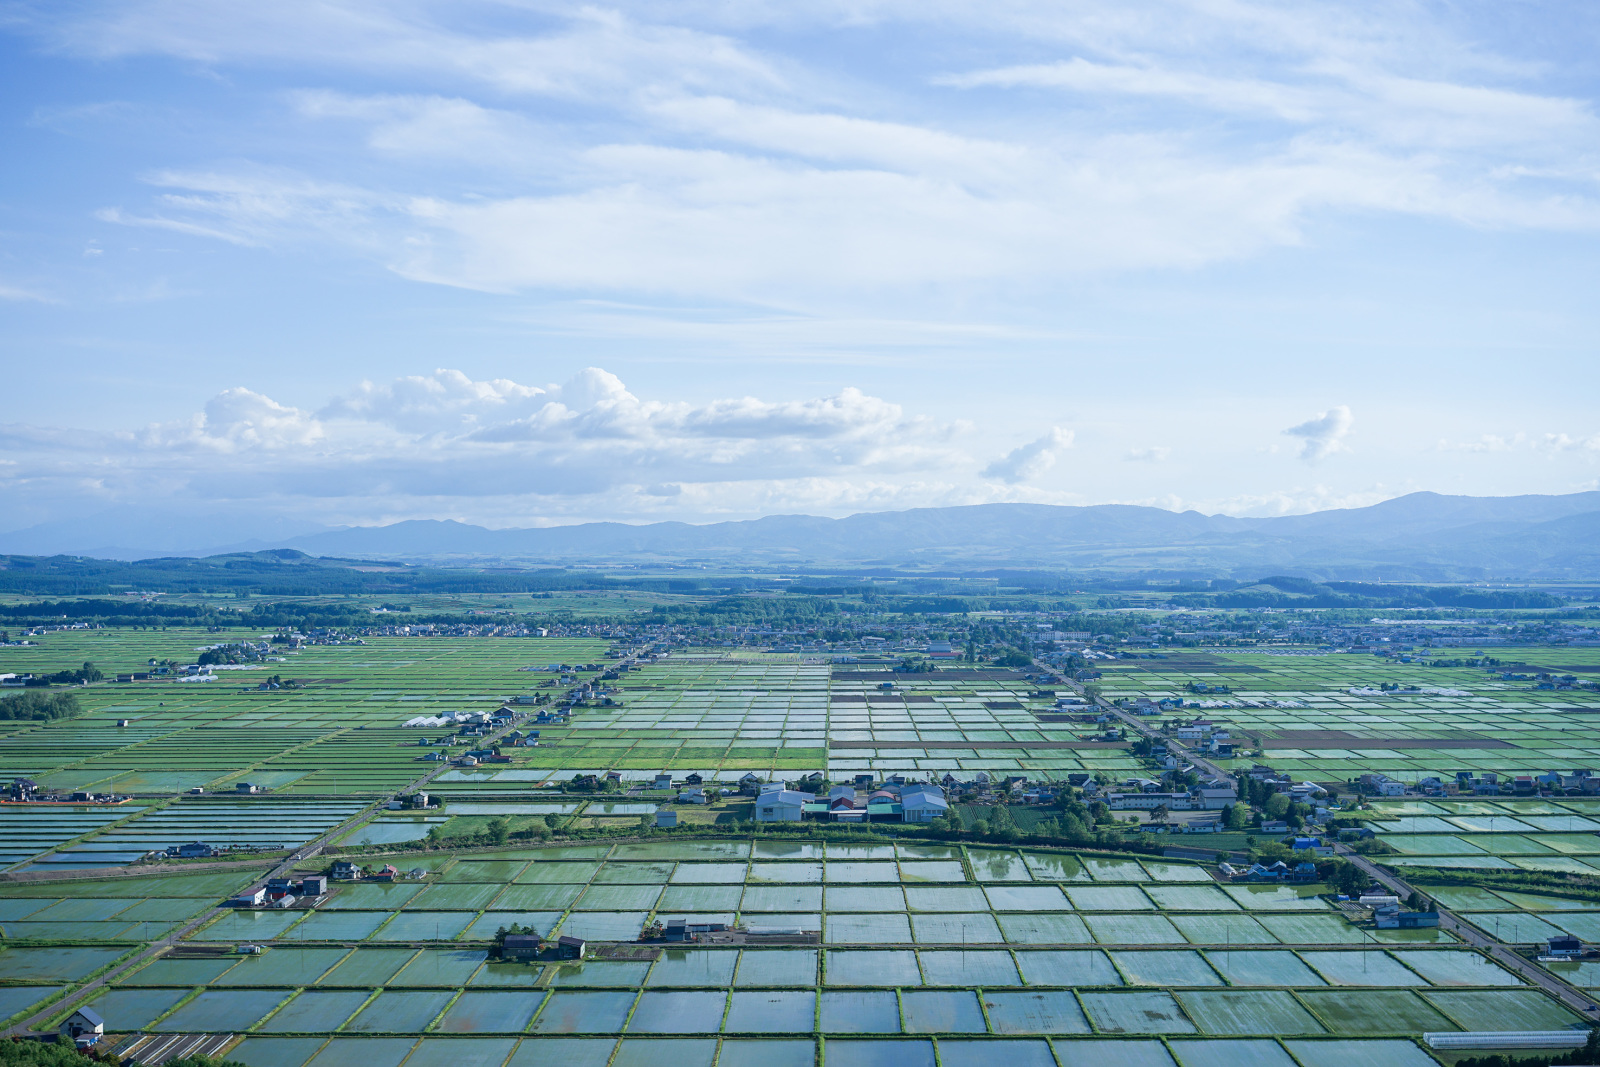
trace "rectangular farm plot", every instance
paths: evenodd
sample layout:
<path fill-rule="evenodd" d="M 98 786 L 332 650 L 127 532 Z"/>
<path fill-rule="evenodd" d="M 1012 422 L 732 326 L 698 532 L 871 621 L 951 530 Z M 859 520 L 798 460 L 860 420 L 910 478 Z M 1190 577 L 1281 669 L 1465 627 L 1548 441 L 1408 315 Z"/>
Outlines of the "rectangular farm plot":
<path fill-rule="evenodd" d="M 1209 991 L 1177 992 L 1175 996 L 1202 1032 L 1215 1035 L 1291 1035 L 1323 1033 L 1324 1029 L 1288 992 L 1267 990 L 1253 991 Z"/>
<path fill-rule="evenodd" d="M 750 893 L 756 890 L 744 890 L 740 885 L 668 885 L 657 901 L 656 908 L 663 912 L 724 911 L 738 911 L 742 898 L 749 909 Z M 810 910 L 820 910 L 821 898 L 820 890 L 814 890 L 815 901 Z M 799 907 L 787 908 L 759 909 L 762 910 L 804 910 Z"/>
<path fill-rule="evenodd" d="M 1022 985 L 1021 978 L 1009 952 L 993 950 L 938 950 L 918 952 L 925 984 L 935 986 L 972 986 L 981 987 Z"/>
<path fill-rule="evenodd" d="M 871 887 L 839 887 L 829 886 L 825 893 L 826 909 L 831 912 L 900 912 L 906 910 L 904 891 L 897 886 Z"/>
<path fill-rule="evenodd" d="M 1175 1062 L 1162 1043 L 1154 1040 L 1076 1038 L 1064 1041 L 1051 1042 L 1062 1067 L 1175 1067 Z"/>
<path fill-rule="evenodd" d="M 476 911 L 488 906 L 502 891 L 502 884 L 466 883 L 462 884 L 443 884 L 432 886 L 403 905 L 408 909 L 438 911 L 443 910 L 463 910 Z"/>
<path fill-rule="evenodd" d="M 1252 911 L 1304 911 L 1325 912 L 1330 906 L 1316 896 L 1316 890 L 1309 888 L 1304 889 L 1290 886 L 1247 885 L 1225 887 L 1224 891 L 1243 907 Z"/>
<path fill-rule="evenodd" d="M 368 1000 L 369 992 L 365 990 L 348 990 L 316 991 L 303 991 L 259 1027 L 261 1033 L 316 1033 L 336 1030 Z"/>
<path fill-rule="evenodd" d="M 425 1037 L 406 1061 L 407 1067 L 501 1067 L 518 1043 L 515 1038 L 458 1040 L 454 1039 Z"/>
<path fill-rule="evenodd" d="M 914 939 L 919 943 L 936 944 L 998 944 L 1005 940 L 993 916 L 987 912 L 965 914 L 956 913 L 916 914 L 910 916 Z"/>
<path fill-rule="evenodd" d="M 1007 941 L 1015 944 L 1034 945 L 1057 944 L 1092 944 L 1094 940 L 1082 918 L 1072 913 L 1022 913 L 997 914 L 997 921 Z"/>
<path fill-rule="evenodd" d="M 649 973 L 648 986 L 725 987 L 731 984 L 739 956 L 738 950 L 724 949 L 666 949 L 654 964 Z"/>
<path fill-rule="evenodd" d="M 1111 858 L 1086 856 L 1082 858 L 1085 867 L 1096 882 L 1145 882 L 1151 880 L 1151 876 L 1137 861 Z"/>
<path fill-rule="evenodd" d="M 606 991 L 558 990 L 550 994 L 531 1027 L 532 1034 L 620 1033 L 634 1004 L 636 994 L 632 991 Z"/>
<path fill-rule="evenodd" d="M 1124 980 L 1104 952 L 1092 950 L 1017 950 L 1015 957 L 1019 970 L 1029 986 L 1068 986 L 1072 987 L 1123 986 Z"/>
<path fill-rule="evenodd" d="M 990 909 L 992 905 L 984 890 L 975 886 L 929 887 L 909 886 L 904 889 L 904 897 L 907 910 L 914 912 L 970 912 Z"/>
<path fill-rule="evenodd" d="M 908 1033 L 983 1033 L 987 1032 L 982 1008 L 975 993 L 970 990 L 908 990 L 901 993 L 902 1031 Z"/>
<path fill-rule="evenodd" d="M 736 991 L 731 994 L 723 1030 L 728 1033 L 811 1033 L 815 1026 L 817 995 L 813 990 L 762 990 L 758 991 Z M 806 1063 L 811 1064 L 814 1053 L 808 1047 Z"/>
<path fill-rule="evenodd" d="M 1466 950 L 1393 950 L 1392 955 L 1400 962 L 1418 973 L 1435 986 L 1520 986 L 1524 984 L 1519 978 L 1479 953 Z"/>
<path fill-rule="evenodd" d="M 368 937 L 393 916 L 402 913 L 378 912 L 312 912 L 295 929 L 293 937 L 298 940 L 360 940 Z M 207 941 L 224 936 L 213 932 L 214 927 L 205 931 Z"/>
<path fill-rule="evenodd" d="M 825 958 L 826 984 L 854 986 L 916 986 L 923 983 L 915 952 L 907 950 L 891 950 L 887 951 L 853 950 L 838 951 L 830 950 Z"/>
<path fill-rule="evenodd" d="M 282 986 L 295 987 L 315 984 L 323 975 L 351 953 L 347 948 L 280 946 L 269 949 L 262 955 L 244 957 L 208 983 L 217 986 Z M 197 960 L 168 960 L 159 962 L 212 964 L 231 961 Z"/>
<path fill-rule="evenodd" d="M 1458 1029 L 1448 1018 L 1413 992 L 1398 990 L 1311 990 L 1300 993 L 1300 998 L 1333 1033 L 1354 1035 L 1415 1034 L 1427 1032 L 1446 1032 Z"/>
<path fill-rule="evenodd" d="M 813 986 L 818 984 L 818 972 L 819 954 L 817 950 L 781 949 L 746 949 L 741 952 L 734 983 L 736 987 L 797 986 Z"/>
<path fill-rule="evenodd" d="M 1011 851 L 968 849 L 968 857 L 974 878 L 981 882 L 1031 881 L 1032 877 L 1028 867 L 1019 853 Z"/>
<path fill-rule="evenodd" d="M 1197 1029 L 1169 993 L 1131 991 L 1126 993 L 1098 992 L 1081 993 L 1079 998 L 1085 1013 L 1096 1031 L 1103 1033 L 1162 1034 L 1193 1034 Z"/>
<path fill-rule="evenodd" d="M 480 941 L 490 940 L 501 927 L 509 928 L 514 925 L 529 927 L 540 936 L 549 936 L 561 920 L 563 913 L 558 911 L 487 911 L 478 916 L 461 936 L 463 940 Z"/>
<path fill-rule="evenodd" d="M 278 990 L 271 994 L 250 990 L 205 990 L 152 1028 L 164 1032 L 236 1032 L 247 1029 L 258 1021 L 290 994 L 290 990 Z"/>
<path fill-rule="evenodd" d="M 580 963 L 566 963 L 550 968 L 548 984 L 554 987 L 590 987 L 635 988 L 642 986 L 651 966 L 649 961 L 591 961 Z"/>
<path fill-rule="evenodd" d="M 824 920 L 825 941 L 832 944 L 911 943 L 913 939 L 908 918 L 904 913 L 861 913 L 857 914 L 828 914 Z"/>
<path fill-rule="evenodd" d="M 324 987 L 373 987 L 387 985 L 397 972 L 417 955 L 417 951 L 409 948 L 360 948 L 353 952 L 318 981 L 317 985 Z"/>
<path fill-rule="evenodd" d="M 642 931 L 648 913 L 643 911 L 630 912 L 576 912 L 570 915 L 557 930 L 560 935 L 599 941 L 630 941 L 636 939 Z"/>
<path fill-rule="evenodd" d="M 966 880 L 964 870 L 960 861 L 901 861 L 898 866 L 901 880 L 905 882 L 918 882 L 941 883 L 962 882 Z"/>
<path fill-rule="evenodd" d="M 452 940 L 462 933 L 474 919 L 474 913 L 467 911 L 406 911 L 398 914 L 380 929 L 373 932 L 368 939 L 375 941 L 429 941 Z"/>
<path fill-rule="evenodd" d="M 671 876 L 670 882 L 685 884 L 704 884 L 708 883 L 723 884 L 744 883 L 748 865 L 742 863 L 687 863 L 679 864 Z"/>
<path fill-rule="evenodd" d="M 1088 1021 L 1074 996 L 1068 991 L 998 991 L 984 990 L 983 1001 L 993 1032 L 997 1034 L 1081 1034 L 1090 1032 Z"/>
<path fill-rule="evenodd" d="M 1166 917 L 1184 936 L 1191 944 L 1219 945 L 1277 944 L 1279 939 L 1252 916 L 1240 914 L 1171 914 Z"/>
<path fill-rule="evenodd" d="M 662 885 L 591 885 L 573 906 L 576 911 L 606 911 L 649 910 L 654 908 L 663 890 Z"/>
<path fill-rule="evenodd" d="M 676 893 L 712 893 L 723 894 L 718 899 L 728 896 L 724 891 L 730 891 L 734 902 L 711 907 L 739 907 L 747 912 L 822 912 L 822 886 L 790 885 L 760 885 L 741 890 L 738 886 L 671 886 L 662 897 L 661 907 L 667 907 L 667 897 L 675 898 Z"/>
<path fill-rule="evenodd" d="M 495 898 L 494 906 L 496 910 L 518 910 L 541 911 L 563 910 L 571 906 L 585 890 L 582 884 L 551 884 L 547 885 L 508 885 L 501 894 Z"/>
<path fill-rule="evenodd" d="M 988 907 L 996 911 L 1036 911 L 1043 912 L 1072 910 L 1073 905 L 1058 887 L 1041 885 L 1021 886 L 987 886 L 982 891 L 988 902 Z"/>
<path fill-rule="evenodd" d="M 1182 944 L 1187 940 L 1165 917 L 1154 914 L 1106 914 L 1094 913 L 1083 916 L 1084 920 L 1097 943 L 1108 945 Z"/>
<path fill-rule="evenodd" d="M 1349 951 L 1303 951 L 1299 953 L 1302 959 L 1328 983 L 1337 986 L 1367 986 L 1418 987 L 1427 985 L 1427 981 L 1382 951 L 1369 949 Z"/>
<path fill-rule="evenodd" d="M 819 1028 L 825 1033 L 897 1033 L 901 1031 L 898 1000 L 894 992 L 870 991 L 832 992 L 827 990 L 819 995 Z"/>
<path fill-rule="evenodd" d="M 727 992 L 696 991 L 643 992 L 628 1024 L 628 1033 L 715 1033 L 720 1029 L 727 1002 Z"/>
<path fill-rule="evenodd" d="M 823 882 L 824 865 L 816 862 L 756 862 L 749 864 L 748 883 L 786 883 L 819 884 Z"/>
<path fill-rule="evenodd" d="M 107 1031 L 124 1033 L 145 1029 L 158 1018 L 166 1013 L 191 993 L 191 989 L 143 989 L 122 987 L 111 990 L 92 1001 L 90 1006 L 105 1019 Z M 273 1005 L 266 1005 L 261 1014 Z"/>
<path fill-rule="evenodd" d="M 896 883 L 900 880 L 899 866 L 893 862 L 870 861 L 835 861 L 830 859 L 826 865 L 824 880 L 829 884 Z"/>
<path fill-rule="evenodd" d="M 1534 989 L 1485 991 L 1431 990 L 1419 994 L 1463 1029 L 1471 1031 L 1494 1030 L 1550 1030 L 1567 1029 L 1582 1022 L 1579 1016 L 1555 1000 Z"/>
<path fill-rule="evenodd" d="M 1064 891 L 1075 909 L 1082 911 L 1134 912 L 1156 910 L 1156 904 L 1137 886 L 1066 886 Z"/>
<path fill-rule="evenodd" d="M 1172 911 L 1209 912 L 1231 912 L 1241 910 L 1238 902 L 1214 886 L 1186 885 L 1151 885 L 1143 887 L 1144 893 L 1162 909 Z"/>
<path fill-rule="evenodd" d="M 1072 855 L 1025 852 L 1021 855 L 1034 881 L 1065 882 L 1091 882 L 1092 877 L 1079 858 Z"/>
<path fill-rule="evenodd" d="M 160 958 L 122 978 L 115 984 L 123 986 L 196 986 L 216 983 L 224 973 L 241 961 L 238 957 L 201 959 Z M 339 956 L 344 955 L 346 950 L 339 950 Z"/>
<path fill-rule="evenodd" d="M 447 1033 L 519 1033 L 524 1030 L 540 1005 L 540 997 L 521 992 L 469 991 L 463 993 L 448 1009 L 438 1023 L 436 1030 Z"/>
<path fill-rule="evenodd" d="M 486 959 L 486 952 L 479 950 L 423 949 L 402 969 L 386 983 L 393 987 L 456 987 L 466 984 Z"/>
<path fill-rule="evenodd" d="M 1189 987 L 1216 986 L 1223 984 L 1222 980 L 1201 955 L 1193 950 L 1112 951 L 1109 955 L 1130 986 Z"/>
<path fill-rule="evenodd" d="M 534 860 L 513 880 L 519 883 L 534 884 L 581 884 L 589 882 L 598 870 L 600 865 L 594 862 L 570 862 L 550 861 L 542 862 Z"/>
<path fill-rule="evenodd" d="M 1288 951 L 1266 951 L 1212 950 L 1206 954 L 1212 966 L 1228 985 L 1237 986 L 1313 987 L 1326 984 L 1297 955 Z"/>

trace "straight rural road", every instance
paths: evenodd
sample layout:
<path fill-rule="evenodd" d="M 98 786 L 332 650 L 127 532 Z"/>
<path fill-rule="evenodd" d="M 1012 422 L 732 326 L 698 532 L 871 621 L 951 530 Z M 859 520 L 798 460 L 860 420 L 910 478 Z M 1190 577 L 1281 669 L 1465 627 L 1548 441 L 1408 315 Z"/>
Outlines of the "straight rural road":
<path fill-rule="evenodd" d="M 1503 943 L 1489 936 L 1434 902 L 1440 913 L 1440 928 L 1453 935 L 1469 946 L 1483 950 L 1496 962 L 1559 999 L 1589 1021 L 1600 1023 L 1600 1006 L 1593 997 L 1568 984 L 1542 966 L 1525 958 Z M 1341 857 L 1354 864 L 1403 900 L 1416 890 L 1402 879 L 1366 858 L 1342 845 L 1337 845 L 1336 850 Z"/>

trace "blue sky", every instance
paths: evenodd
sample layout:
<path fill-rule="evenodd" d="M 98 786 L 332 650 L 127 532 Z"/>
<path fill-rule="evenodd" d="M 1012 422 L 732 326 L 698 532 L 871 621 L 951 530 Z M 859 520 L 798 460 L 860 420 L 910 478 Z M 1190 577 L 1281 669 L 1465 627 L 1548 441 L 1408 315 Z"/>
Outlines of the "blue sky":
<path fill-rule="evenodd" d="M 9 385 L 0 456 L 8 529 L 112 511 L 338 524 L 446 517 L 495 525 L 857 511 L 986 501 L 1123 502 L 1258 515 L 1362 504 L 1418 489 L 1477 494 L 1558 493 L 1598 487 L 1600 419 L 1595 413 L 1600 150 L 1594 63 L 1600 16 L 1583 4 L 940 3 L 936 2 L 610 4 L 158 1 L 0 5 L 0 341 Z"/>

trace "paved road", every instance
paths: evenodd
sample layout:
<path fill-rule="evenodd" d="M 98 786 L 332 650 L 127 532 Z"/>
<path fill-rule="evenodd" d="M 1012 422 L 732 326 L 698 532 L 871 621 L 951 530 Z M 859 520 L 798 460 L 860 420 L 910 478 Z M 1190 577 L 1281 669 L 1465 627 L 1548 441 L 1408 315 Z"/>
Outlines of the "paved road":
<path fill-rule="evenodd" d="M 54 1002 L 42 1011 L 12 1026 L 4 1032 L 4 1036 L 28 1036 L 39 1033 L 34 1027 L 68 1008 L 81 1003 L 112 982 L 170 948 L 218 915 L 233 910 L 218 906 L 207 911 L 90 982 L 69 996 Z M 301 862 L 318 854 L 323 848 L 376 810 L 383 810 L 395 796 L 416 792 L 449 767 L 449 762 L 439 762 L 423 775 L 402 788 L 382 796 L 347 819 L 295 850 L 263 877 L 270 878 L 286 876 Z M 480 743 L 487 746 L 514 727 L 514 722 L 482 738 Z"/>
<path fill-rule="evenodd" d="M 1183 756 L 1199 770 L 1213 776 L 1232 780 L 1233 776 L 1229 771 L 1199 755 L 1182 743 L 1159 732 L 1139 717 L 1126 712 L 1101 698 L 1095 698 L 1093 703 L 1105 711 L 1116 716 L 1125 724 L 1147 738 L 1165 743 L 1171 753 Z M 1082 696 L 1085 692 L 1083 684 L 1063 676 L 1063 682 Z M 1054 669 L 1035 661 L 1035 668 L 1055 675 Z"/>
<path fill-rule="evenodd" d="M 1590 1021 L 1600 1022 L 1600 1008 L 1594 997 L 1568 984 L 1547 969 L 1515 952 L 1511 948 L 1457 917 L 1440 906 L 1440 928 L 1457 937 L 1469 946 L 1485 950 L 1492 959 L 1555 997 Z M 1376 881 L 1404 899 L 1415 891 L 1427 896 L 1427 892 L 1417 890 L 1386 869 L 1342 845 L 1336 845 L 1336 850 L 1341 857 L 1355 864 Z"/>

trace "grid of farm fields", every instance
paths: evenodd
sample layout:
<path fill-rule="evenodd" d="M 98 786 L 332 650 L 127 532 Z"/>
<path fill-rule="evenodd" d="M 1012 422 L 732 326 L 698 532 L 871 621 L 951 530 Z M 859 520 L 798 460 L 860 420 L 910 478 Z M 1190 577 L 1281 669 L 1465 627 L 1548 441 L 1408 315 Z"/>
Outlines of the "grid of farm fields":
<path fill-rule="evenodd" d="M 583 827 L 634 826 L 668 800 L 645 785 L 658 770 L 728 782 L 741 776 L 1011 774 L 1147 774 L 1125 743 L 1092 740 L 1093 727 L 1060 721 L 1052 700 L 1019 672 L 965 668 L 908 676 L 775 654 L 690 649 L 626 673 L 568 724 L 540 727 L 539 747 L 504 749 L 510 764 L 442 770 L 419 740 L 450 731 L 403 724 L 448 711 L 488 711 L 514 695 L 566 691 L 545 666 L 606 661 L 606 640 L 370 637 L 364 645 L 306 647 L 265 668 L 218 673 L 216 682 L 101 683 L 76 690 L 84 714 L 50 723 L 0 722 L 0 782 L 25 775 L 47 788 L 129 793 L 124 805 L 6 804 L 0 810 L 0 1016 L 54 1026 L 50 1005 L 113 972 L 88 1000 L 125 1050 L 173 1034 L 228 1036 L 227 1056 L 255 1067 L 588 1064 L 978 1064 L 1213 1065 L 1250 1057 L 1291 1066 L 1433 1064 L 1423 1032 L 1580 1028 L 1584 1019 L 1446 931 L 1360 928 L 1330 903 L 1328 886 L 1224 886 L 1204 864 L 1021 847 L 784 841 L 757 835 L 384 855 L 410 873 L 391 885 L 343 885 L 317 910 L 231 910 L 219 902 L 262 877 L 267 866 L 107 879 L 89 874 L 189 840 L 262 851 L 293 848 L 326 834 L 338 846 L 394 847 L 497 818 Z M 1335 783 L 1375 770 L 1406 781 L 1463 770 L 1530 773 L 1600 764 L 1594 700 L 1469 668 L 1433 668 L 1357 656 L 1216 651 L 1103 664 L 1105 698 L 1179 698 L 1295 778 Z M 1582 798 L 1422 800 L 1374 801 L 1365 814 L 1396 867 L 1600 875 L 1600 805 Z M 803 932 L 814 943 L 663 949 L 654 958 L 512 965 L 489 960 L 489 939 L 510 923 L 596 942 L 632 941 L 647 923 L 672 917 Z M 1438 901 L 1493 939 L 1520 946 L 1565 933 L 1600 941 L 1600 906 L 1579 894 L 1441 886 Z M 51 632 L 36 647 L 0 649 L 0 671 L 50 671 L 91 661 L 111 675 L 257 633 L 97 631 Z M 1542 670 L 1600 670 L 1596 650 L 1512 648 L 1488 654 Z M 634 789 L 595 799 L 557 791 L 557 781 L 616 768 Z M 442 812 L 384 811 L 386 796 L 422 781 L 448 801 Z M 747 804 L 678 809 L 689 826 L 748 818 Z M 1600 964 L 1548 964 L 1578 988 L 1600 988 Z M 262 691 L 259 680 L 275 672 L 304 687 Z M 1370 694 L 1382 682 L 1431 692 Z M 1229 693 L 1196 695 L 1189 684 L 1228 685 Z M 233 946 L 263 944 L 261 956 L 239 957 Z"/>
<path fill-rule="evenodd" d="M 10 1012 L 27 1013 L 138 947 L 130 923 L 174 924 L 212 913 L 173 953 L 124 971 L 90 1002 L 117 1035 L 230 1034 L 243 1039 L 228 1055 L 249 1065 L 452 1063 L 785 1064 L 984 1064 L 1001 1055 L 1021 1064 L 1205 1064 L 1229 1062 L 1243 1050 L 1271 1065 L 1429 1064 L 1419 1033 L 1493 1029 L 1557 1029 L 1581 1023 L 1575 1014 L 1440 930 L 1358 930 L 1321 897 L 1325 886 L 1219 886 L 1201 865 L 1021 848 L 755 840 L 653 841 L 418 856 L 419 876 L 388 885 L 345 885 L 315 912 L 215 910 L 217 898 L 260 872 L 119 879 L 103 883 L 0 886 L 7 926 L 70 911 L 82 925 L 78 940 L 51 947 L 23 943 L 0 954 L 1 993 Z M 760 928 L 820 930 L 817 945 L 664 948 L 643 959 L 503 964 L 489 959 L 487 940 L 509 923 L 595 941 L 632 939 L 650 918 L 702 918 Z M 267 946 L 261 956 L 241 957 L 228 950 L 241 940 Z"/>

